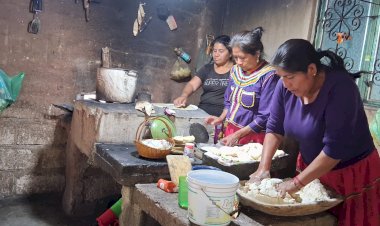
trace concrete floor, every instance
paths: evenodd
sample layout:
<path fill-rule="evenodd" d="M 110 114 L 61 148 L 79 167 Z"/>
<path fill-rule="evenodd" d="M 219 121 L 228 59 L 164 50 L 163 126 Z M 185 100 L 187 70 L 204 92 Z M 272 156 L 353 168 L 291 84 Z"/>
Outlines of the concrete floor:
<path fill-rule="evenodd" d="M 102 212 L 93 216 L 71 218 L 65 215 L 61 207 L 61 197 L 57 195 L 42 195 L 20 198 L 4 199 L 0 199 L 0 226 L 92 226 L 96 225 L 96 216 L 101 214 Z"/>

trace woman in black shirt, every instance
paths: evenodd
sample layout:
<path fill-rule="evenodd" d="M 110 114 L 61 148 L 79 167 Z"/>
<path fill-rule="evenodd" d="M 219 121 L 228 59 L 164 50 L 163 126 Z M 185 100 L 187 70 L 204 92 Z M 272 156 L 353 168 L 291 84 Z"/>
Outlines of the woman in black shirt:
<path fill-rule="evenodd" d="M 210 115 L 219 116 L 222 112 L 224 108 L 224 93 L 228 84 L 229 74 L 230 70 L 233 65 L 231 49 L 229 46 L 230 37 L 226 35 L 221 35 L 214 39 L 211 45 L 213 49 L 212 55 L 213 59 L 212 63 L 204 65 L 186 85 L 183 90 L 181 95 L 174 100 L 173 102 L 176 107 L 183 107 L 187 105 L 188 98 L 197 90 L 201 87 L 203 88 L 203 92 L 200 98 L 200 102 L 198 106 Z"/>

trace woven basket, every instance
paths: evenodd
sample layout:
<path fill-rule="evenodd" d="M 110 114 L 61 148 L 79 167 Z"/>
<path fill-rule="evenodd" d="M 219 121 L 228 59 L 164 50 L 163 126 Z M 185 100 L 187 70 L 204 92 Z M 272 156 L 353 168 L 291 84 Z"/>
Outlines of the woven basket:
<path fill-rule="evenodd" d="M 161 159 L 166 157 L 167 155 L 171 153 L 172 146 L 173 148 L 175 144 L 174 139 L 170 138 L 172 137 L 172 132 L 169 125 L 163 120 L 157 117 L 151 117 L 153 118 L 148 118 L 143 121 L 139 126 L 136 132 L 135 144 L 137 151 L 139 155 L 145 158 L 154 159 Z M 168 133 L 169 139 L 165 139 L 171 144 L 171 148 L 164 150 L 151 147 L 146 145 L 141 142 L 142 140 L 142 135 L 143 135 L 146 128 L 146 125 L 150 120 L 154 120 L 152 119 L 157 119 L 164 123 L 168 129 L 169 131 L 169 135 Z"/>

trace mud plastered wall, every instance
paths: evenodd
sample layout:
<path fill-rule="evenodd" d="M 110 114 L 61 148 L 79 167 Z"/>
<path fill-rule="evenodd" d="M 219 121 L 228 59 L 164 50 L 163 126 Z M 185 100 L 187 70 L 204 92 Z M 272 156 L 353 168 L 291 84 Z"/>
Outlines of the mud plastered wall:
<path fill-rule="evenodd" d="M 185 83 L 178 83 L 169 79 L 169 73 L 176 59 L 173 48 L 180 46 L 193 57 L 190 67 L 193 71 L 204 62 L 198 61 L 199 49 L 204 43 L 206 34 L 219 34 L 226 5 L 225 1 L 215 0 L 208 1 L 194 0 L 167 0 L 163 1 L 147 0 L 145 7 L 146 13 L 153 18 L 144 31 L 135 38 L 132 34 L 132 27 L 137 14 L 138 0 L 105 0 L 91 1 L 90 8 L 89 22 L 85 21 L 82 1 L 51 1 L 44 1 L 43 11 L 38 15 L 41 23 L 39 34 L 31 34 L 27 32 L 27 25 L 34 17 L 29 11 L 29 1 L 19 1 L 3 0 L 0 10 L 0 68 L 10 75 L 25 71 L 25 78 L 21 93 L 17 102 L 0 114 L 0 181 L 0 197 L 47 192 L 62 192 L 65 183 L 64 172 L 66 132 L 59 124 L 60 117 L 64 112 L 52 107 L 52 103 L 72 103 L 77 93 L 94 91 L 96 72 L 101 65 L 101 48 L 107 46 L 116 51 L 113 54 L 113 66 L 137 70 L 139 77 L 136 90 L 151 91 L 154 102 L 168 102 L 179 95 Z M 171 32 L 165 21 L 158 19 L 156 7 L 164 2 L 177 21 L 178 29 Z M 192 97 L 191 102 L 197 104 L 199 94 Z"/>

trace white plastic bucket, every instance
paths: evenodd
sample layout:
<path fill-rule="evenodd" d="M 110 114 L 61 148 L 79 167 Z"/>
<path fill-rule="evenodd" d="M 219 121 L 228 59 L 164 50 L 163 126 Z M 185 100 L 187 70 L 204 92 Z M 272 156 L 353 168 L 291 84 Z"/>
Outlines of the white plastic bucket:
<path fill-rule="evenodd" d="M 211 225 L 229 225 L 231 218 L 227 213 L 232 213 L 235 202 L 235 196 L 239 183 L 239 179 L 234 175 L 222 171 L 210 170 L 194 170 L 196 171 L 191 171 L 187 174 L 188 190 L 188 217 L 190 221 L 196 224 L 204 226 Z M 219 207 L 212 203 L 213 200 Z M 224 210 L 223 212 L 220 208 Z"/>
<path fill-rule="evenodd" d="M 96 94 L 98 100 L 103 100 L 112 102 L 129 103 L 133 102 L 136 88 L 137 78 L 137 74 L 135 71 L 116 68 L 98 68 L 96 83 Z"/>

